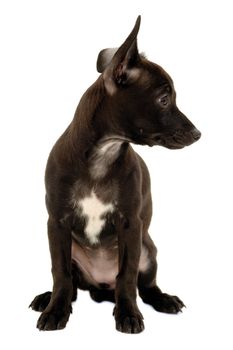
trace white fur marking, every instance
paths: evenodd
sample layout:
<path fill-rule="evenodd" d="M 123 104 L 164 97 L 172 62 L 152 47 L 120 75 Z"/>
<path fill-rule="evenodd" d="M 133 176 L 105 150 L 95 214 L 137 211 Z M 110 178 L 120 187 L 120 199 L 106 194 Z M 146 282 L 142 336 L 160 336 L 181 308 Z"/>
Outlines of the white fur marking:
<path fill-rule="evenodd" d="M 96 179 L 104 177 L 106 174 L 110 165 L 117 159 L 121 145 L 122 145 L 122 141 L 117 140 L 116 142 L 113 137 L 112 141 L 110 138 L 108 141 L 100 141 L 98 145 L 95 148 L 92 155 L 90 170 L 92 177 Z"/>
<path fill-rule="evenodd" d="M 108 212 L 113 212 L 114 208 L 112 203 L 105 204 L 97 198 L 97 197 L 93 190 L 92 189 L 91 195 L 88 197 L 83 198 L 85 199 L 80 200 L 79 205 L 80 206 L 82 210 L 82 214 L 85 216 L 87 221 L 85 229 L 85 233 L 89 240 L 92 244 L 98 243 L 98 237 L 105 223 L 105 219 L 102 216 Z"/>

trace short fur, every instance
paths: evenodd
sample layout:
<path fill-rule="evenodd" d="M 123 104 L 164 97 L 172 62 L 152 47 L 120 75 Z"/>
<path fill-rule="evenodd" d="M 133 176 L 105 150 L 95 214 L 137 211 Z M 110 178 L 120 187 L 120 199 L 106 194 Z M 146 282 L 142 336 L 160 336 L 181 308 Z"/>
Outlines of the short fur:
<path fill-rule="evenodd" d="M 200 138 L 200 133 L 176 106 L 174 85 L 170 77 L 161 67 L 149 61 L 137 51 L 137 36 L 140 24 L 139 16 L 134 28 L 120 48 L 109 51 L 102 50 L 98 58 L 97 67 L 101 74 L 95 83 L 84 94 L 78 106 L 73 120 L 51 151 L 46 168 L 46 203 L 49 216 L 48 223 L 48 233 L 52 264 L 53 290 L 37 296 L 30 305 L 34 310 L 41 311 L 37 326 L 40 330 L 51 330 L 64 328 L 70 316 L 71 304 L 77 297 L 77 288 L 89 290 L 91 297 L 98 302 L 107 300 L 115 303 L 114 314 L 117 330 L 127 333 L 140 333 L 144 328 L 143 318 L 136 302 L 137 289 L 143 301 L 153 306 L 154 310 L 170 313 L 177 313 L 185 306 L 179 298 L 162 292 L 156 283 L 156 248 L 148 232 L 152 214 L 152 205 L 149 173 L 145 164 L 129 143 L 153 146 L 160 145 L 172 149 L 178 149 L 191 144 Z M 93 203 L 101 208 L 90 208 Z M 95 222 L 95 227 L 90 228 L 90 224 Z"/>

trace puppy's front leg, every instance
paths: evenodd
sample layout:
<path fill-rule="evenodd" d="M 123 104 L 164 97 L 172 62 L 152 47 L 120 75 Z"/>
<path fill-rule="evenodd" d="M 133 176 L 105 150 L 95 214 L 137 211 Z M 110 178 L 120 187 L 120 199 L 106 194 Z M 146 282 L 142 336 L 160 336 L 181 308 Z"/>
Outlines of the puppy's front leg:
<path fill-rule="evenodd" d="M 41 330 L 52 330 L 64 328 L 69 318 L 71 310 L 72 287 L 71 268 L 71 234 L 68 228 L 61 225 L 59 221 L 50 217 L 48 221 L 48 234 L 50 251 L 52 264 L 53 283 L 53 289 L 50 302 L 39 318 L 36 326 Z"/>
<path fill-rule="evenodd" d="M 119 262 L 119 272 L 117 277 L 115 294 L 116 304 L 114 311 L 114 314 L 116 322 L 116 330 L 126 333 L 140 333 L 144 328 L 143 317 L 139 310 L 136 302 L 137 290 L 137 283 L 139 262 L 141 249 L 141 232 L 142 224 L 140 219 L 133 218 L 133 222 L 120 218 L 118 220 L 118 225 L 116 225 L 118 236 Z"/>

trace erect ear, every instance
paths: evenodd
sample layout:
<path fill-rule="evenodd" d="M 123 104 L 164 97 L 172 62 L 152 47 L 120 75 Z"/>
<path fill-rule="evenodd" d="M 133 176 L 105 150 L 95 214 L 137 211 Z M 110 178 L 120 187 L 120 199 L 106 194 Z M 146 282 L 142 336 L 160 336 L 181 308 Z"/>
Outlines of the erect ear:
<path fill-rule="evenodd" d="M 104 71 L 103 75 L 106 89 L 112 95 L 116 91 L 117 87 L 128 84 L 132 83 L 139 75 L 139 71 L 136 67 L 140 59 L 137 47 L 137 36 L 140 26 L 141 17 L 139 15 L 133 29 L 125 41 L 120 47 L 119 49 L 106 49 L 100 52 L 97 62 L 97 68 L 100 72 Z"/>

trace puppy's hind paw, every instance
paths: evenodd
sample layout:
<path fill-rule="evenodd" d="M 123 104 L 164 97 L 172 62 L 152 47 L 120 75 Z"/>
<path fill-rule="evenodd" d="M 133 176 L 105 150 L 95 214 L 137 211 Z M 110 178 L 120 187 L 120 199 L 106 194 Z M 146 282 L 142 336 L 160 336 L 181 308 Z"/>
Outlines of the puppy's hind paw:
<path fill-rule="evenodd" d="M 176 296 L 172 296 L 168 294 L 164 293 L 162 293 L 160 294 L 155 296 L 154 300 L 151 303 L 151 304 L 156 311 L 165 313 L 176 314 L 180 312 L 182 312 L 182 308 L 185 307 L 184 303 Z"/>
<path fill-rule="evenodd" d="M 44 293 L 39 295 L 35 297 L 29 306 L 30 307 L 35 311 L 43 312 L 46 308 L 50 301 L 51 297 L 51 292 L 46 292 Z"/>
<path fill-rule="evenodd" d="M 157 299 L 152 305 L 157 311 L 167 313 L 176 314 L 180 312 L 182 312 L 182 308 L 185 307 L 184 303 L 176 296 L 172 296 L 168 294 L 164 293 L 162 293 L 157 297 L 155 298 Z"/>

